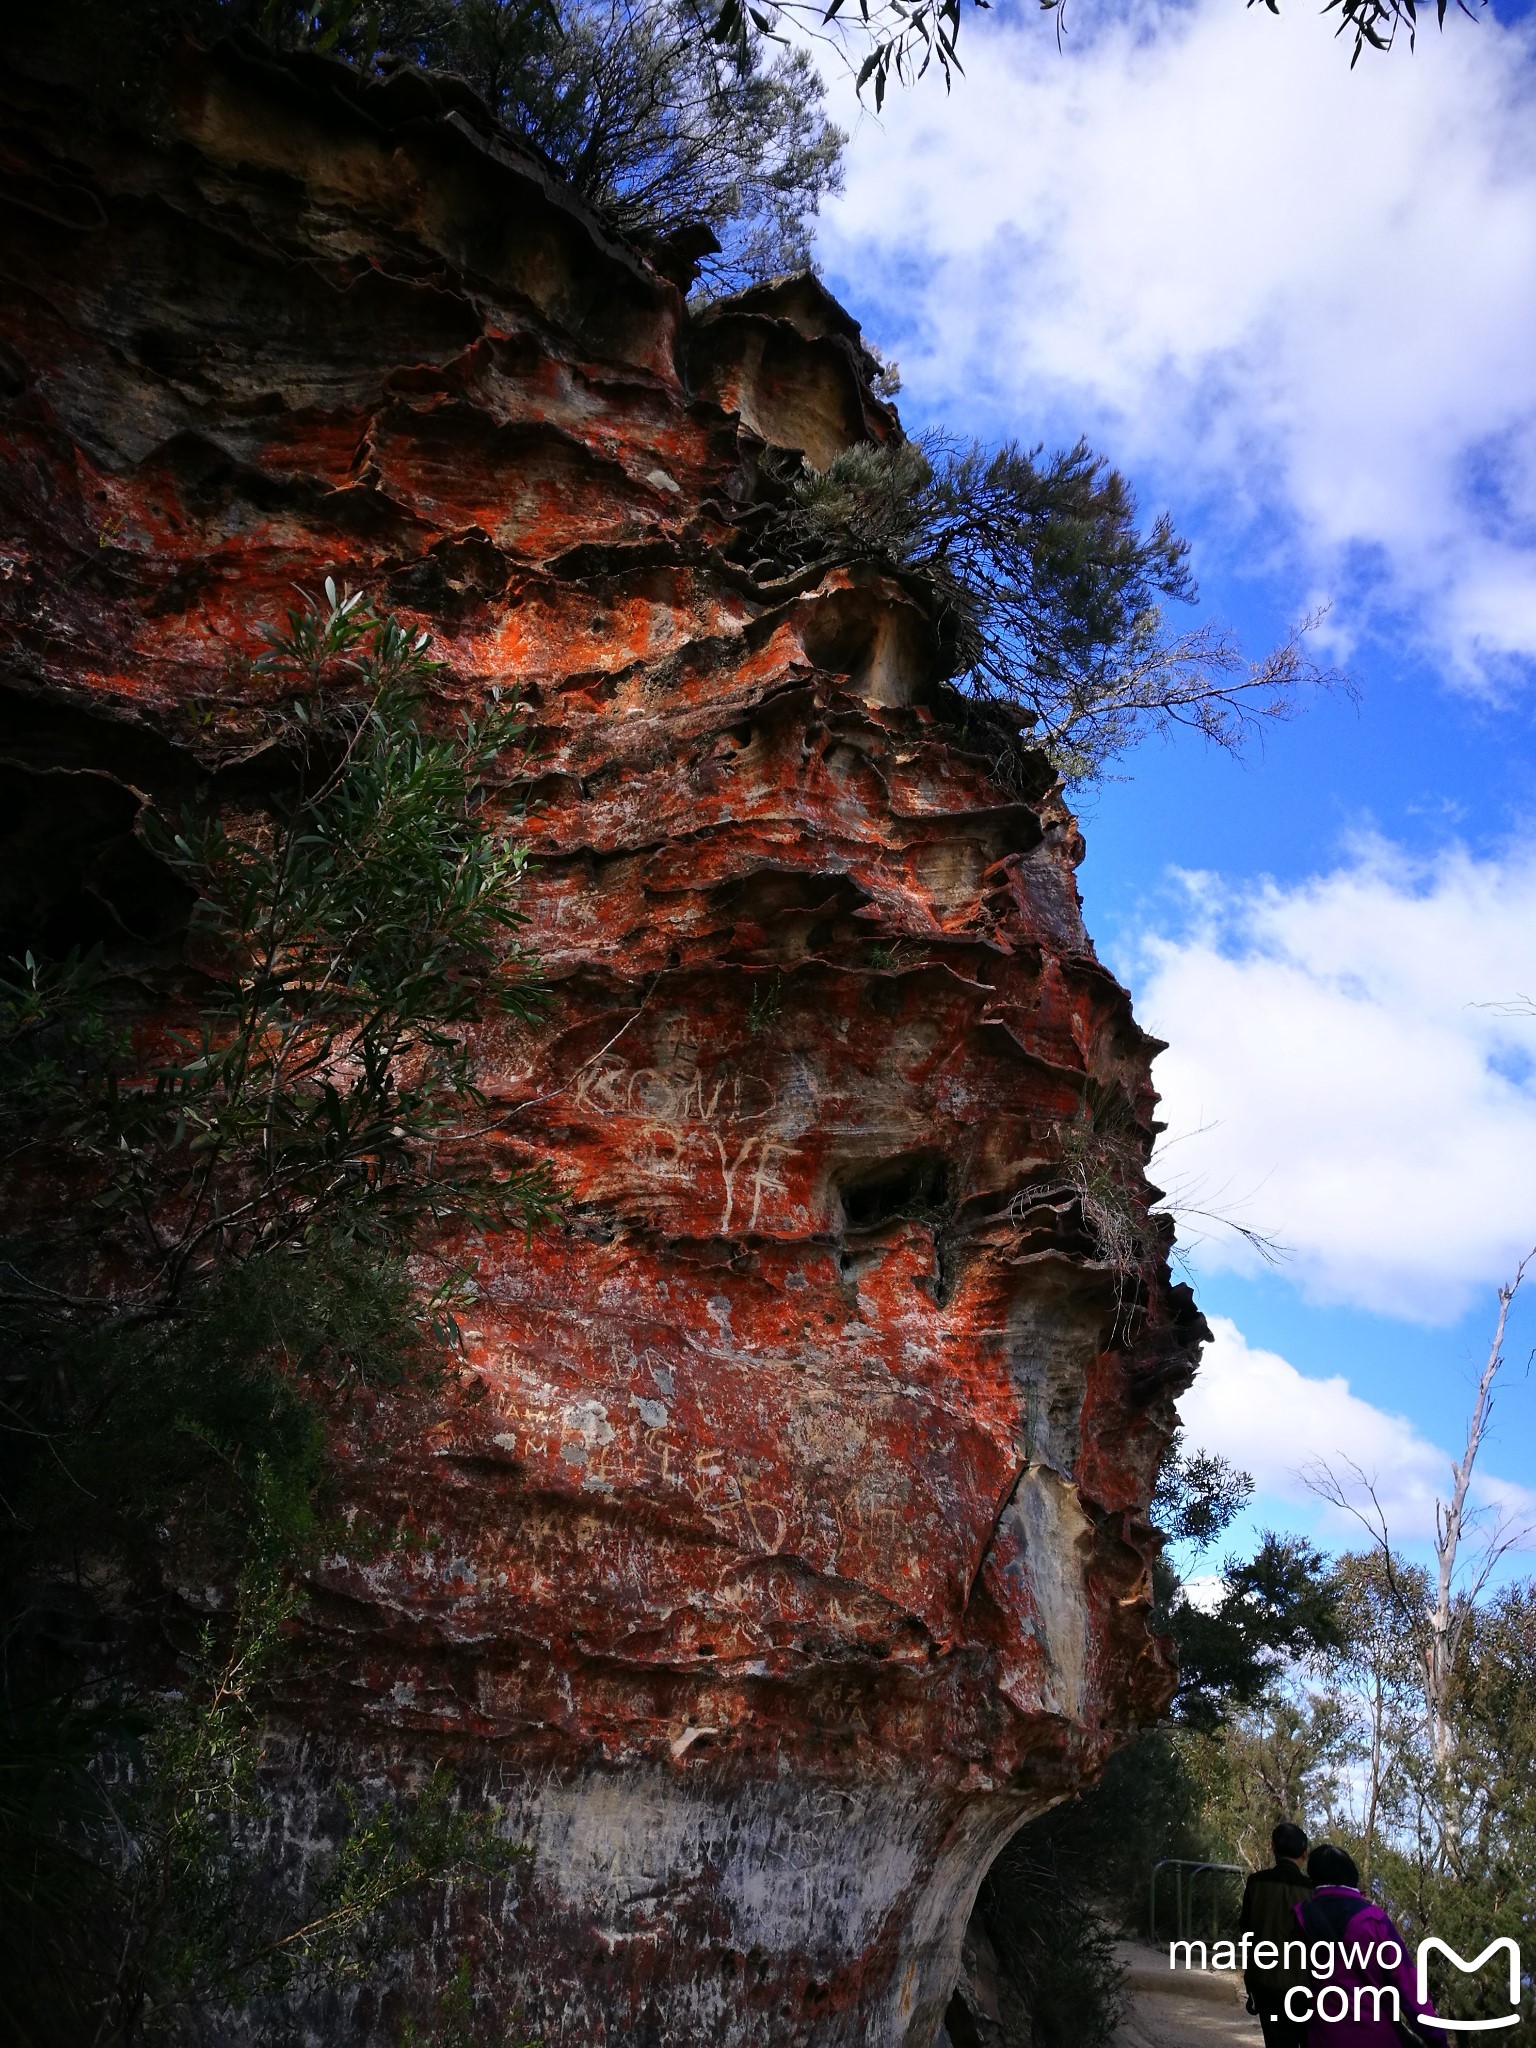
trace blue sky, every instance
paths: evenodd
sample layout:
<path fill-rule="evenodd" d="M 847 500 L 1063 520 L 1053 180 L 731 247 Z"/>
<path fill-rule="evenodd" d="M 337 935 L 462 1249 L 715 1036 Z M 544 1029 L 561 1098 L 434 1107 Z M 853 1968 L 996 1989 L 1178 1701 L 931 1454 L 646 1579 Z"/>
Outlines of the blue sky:
<path fill-rule="evenodd" d="M 829 281 L 903 373 L 906 424 L 1057 443 L 1085 432 L 1192 540 L 1205 618 L 1236 629 L 1255 655 L 1321 605 L 1320 652 L 1349 671 L 1359 698 L 1322 697 L 1241 763 L 1192 743 L 1150 744 L 1084 806 L 1089 852 L 1081 877 L 1093 935 L 1170 1049 L 1157 1066 L 1171 1130 L 1162 1177 L 1188 1215 L 1189 1258 L 1218 1338 L 1187 1409 L 1191 1432 L 1256 1473 L 1255 1521 L 1348 1541 L 1299 1477 L 1309 1460 L 1353 1457 L 1374 1475 L 1400 1537 L 1423 1542 L 1492 1322 L 1495 1286 L 1536 1237 L 1536 1021 L 1486 1006 L 1536 992 L 1536 25 L 1528 5 L 1458 21 L 1352 73 L 1328 22 L 1291 0 L 1280 18 L 1225 0 L 1126 9 L 1075 0 L 1066 50 L 1026 0 L 965 22 L 966 73 L 949 96 L 931 79 L 872 120 L 835 91 L 852 134 L 846 195 L 826 210 L 819 252 Z M 1536 1280 L 1517 1309 L 1483 1499 L 1515 1517 L 1536 1510 Z M 1232 1212 L 1289 1247 L 1267 1268 L 1201 1209 Z"/>

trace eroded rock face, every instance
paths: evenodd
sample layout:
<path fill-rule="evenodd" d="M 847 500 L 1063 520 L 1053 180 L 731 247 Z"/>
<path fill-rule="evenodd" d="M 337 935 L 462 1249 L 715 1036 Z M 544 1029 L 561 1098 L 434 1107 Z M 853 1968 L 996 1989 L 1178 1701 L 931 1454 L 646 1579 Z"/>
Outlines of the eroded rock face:
<path fill-rule="evenodd" d="M 456 702 L 516 684 L 530 707 L 531 935 L 559 999 L 537 1033 L 486 1025 L 480 1053 L 500 1146 L 550 1157 L 571 1199 L 565 1225 L 539 1238 L 449 1246 L 479 1277 L 461 1388 L 422 1410 L 380 1399 L 334 1448 L 348 1505 L 412 1538 L 367 1561 L 336 1557 L 313 1585 L 311 1661 L 288 1702 L 287 1852 L 324 1838 L 334 1773 L 382 1780 L 449 1756 L 468 1795 L 498 1798 L 535 1856 L 505 1896 L 449 1902 L 424 1949 L 305 2023 L 314 2039 L 384 2041 L 464 1938 L 529 2031 L 554 2044 L 928 2044 L 949 2000 L 974 1889 L 1007 1834 L 1082 1779 L 1167 1697 L 1169 1668 L 1147 1629 L 1150 1479 L 1200 1325 L 1162 1265 L 1130 1282 L 1105 1264 L 1062 1169 L 1062 1133 L 1113 1107 L 1137 1172 L 1151 1138 L 1150 1047 L 1080 926 L 1075 827 L 1040 760 L 1004 784 L 935 712 L 930 636 L 907 592 L 854 571 L 762 589 L 726 552 L 768 446 L 824 462 L 859 438 L 895 434 L 850 319 L 807 279 L 690 315 L 675 287 L 607 236 L 453 86 L 406 78 L 362 93 L 340 67 L 183 46 L 143 108 L 103 109 L 36 57 L 9 72 L 3 306 L 4 775 L 27 871 L 8 869 L 6 915 L 64 934 L 96 919 L 163 945 L 183 910 L 132 836 L 137 804 L 196 784 L 211 705 L 236 714 L 257 626 L 331 571 L 431 627 Z"/>

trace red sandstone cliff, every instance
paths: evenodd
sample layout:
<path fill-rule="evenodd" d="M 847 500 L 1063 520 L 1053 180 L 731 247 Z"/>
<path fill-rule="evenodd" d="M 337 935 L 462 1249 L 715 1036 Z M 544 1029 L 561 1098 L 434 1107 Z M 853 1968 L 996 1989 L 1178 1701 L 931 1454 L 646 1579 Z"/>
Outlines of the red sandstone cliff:
<path fill-rule="evenodd" d="M 1072 871 L 1078 836 L 1042 761 L 1012 796 L 937 717 L 923 616 L 896 585 L 844 572 L 793 590 L 761 590 L 729 552 L 766 448 L 829 457 L 898 425 L 871 393 L 856 327 L 812 280 L 795 280 L 692 314 L 673 285 L 594 224 L 454 88 L 408 77 L 363 91 L 342 67 L 182 47 L 163 91 L 106 113 L 46 65 L 8 71 L 0 363 L 0 665 L 14 839 L 6 902 L 63 925 L 84 894 L 139 928 L 174 926 L 132 818 L 193 775 L 209 707 L 232 702 L 228 655 L 326 571 L 370 588 L 432 630 L 454 700 L 516 683 L 532 711 L 532 938 L 559 996 L 547 1029 L 483 1033 L 482 1076 L 508 1143 L 549 1156 L 572 1200 L 564 1226 L 536 1240 L 478 1243 L 464 1401 L 372 1407 L 335 1454 L 352 1502 L 424 1539 L 367 1565 L 336 1558 L 312 1589 L 313 1664 L 290 1698 L 289 1846 L 322 1828 L 326 1783 L 445 1755 L 508 1810 L 535 1858 L 481 1936 L 507 2002 L 546 2043 L 928 2044 L 940 2023 L 976 1883 L 1009 1831 L 1093 1770 L 1122 1732 L 1161 1707 L 1169 1673 L 1146 1629 L 1149 1484 L 1199 1320 L 1160 1267 L 1127 1305 L 1059 1171 L 1062 1127 L 1114 1101 L 1139 1160 L 1151 1142 L 1150 1047 L 1083 933 Z M 309 2025 L 312 2039 L 387 2039 L 385 1991 L 425 1981 L 427 1952 Z"/>

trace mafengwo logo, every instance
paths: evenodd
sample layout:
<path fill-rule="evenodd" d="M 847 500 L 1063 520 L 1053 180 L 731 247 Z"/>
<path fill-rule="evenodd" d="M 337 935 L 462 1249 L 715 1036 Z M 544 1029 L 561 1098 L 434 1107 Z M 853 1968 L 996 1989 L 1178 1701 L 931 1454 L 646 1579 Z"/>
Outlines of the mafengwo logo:
<path fill-rule="evenodd" d="M 1331 2025 L 1349 2021 L 1403 2024 L 1402 1999 L 1396 1974 L 1406 1957 L 1398 1942 L 1296 1941 L 1282 1945 L 1244 1933 L 1240 1943 L 1220 1939 L 1210 1947 L 1198 1938 L 1170 1943 L 1169 1969 L 1206 1970 L 1301 1970 L 1305 1978 L 1287 1984 L 1283 1994 L 1284 2016 L 1293 2023 L 1306 2024 L 1315 2018 Z M 1498 1956 L 1507 1957 L 1509 2013 L 1472 2019 L 1441 2017 L 1423 2024 L 1447 2035 L 1504 2029 L 1520 2025 L 1521 1955 L 1514 1937 L 1498 1937 L 1469 1960 L 1440 1938 L 1430 1935 L 1419 1945 L 1416 1958 L 1416 1985 L 1419 2006 L 1429 2003 L 1429 1959 L 1436 1954 L 1465 1977 L 1475 1975 Z M 1331 1981 L 1341 1967 L 1348 1973 L 1347 1982 Z"/>
<path fill-rule="evenodd" d="M 1513 2009 L 1510 2013 L 1490 2018 L 1474 2019 L 1440 2018 L 1436 2024 L 1447 2031 L 1468 2032 L 1505 2028 L 1519 2024 L 1521 1961 L 1518 1945 L 1512 1937 L 1497 1938 L 1472 1960 L 1465 1959 L 1446 1942 L 1435 1936 L 1428 1936 L 1419 1946 L 1417 1953 L 1417 1991 L 1421 2003 L 1428 2000 L 1428 1966 L 1431 1952 L 1439 1953 L 1462 1974 L 1473 1975 L 1503 1950 L 1508 1955 L 1508 1997 Z"/>

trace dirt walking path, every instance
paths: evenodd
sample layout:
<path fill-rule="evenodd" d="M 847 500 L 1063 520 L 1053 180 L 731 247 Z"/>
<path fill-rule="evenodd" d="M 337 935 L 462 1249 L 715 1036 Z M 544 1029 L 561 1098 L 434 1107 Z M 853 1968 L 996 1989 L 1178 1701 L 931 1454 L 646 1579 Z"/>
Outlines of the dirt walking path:
<path fill-rule="evenodd" d="M 1167 1953 L 1138 1943 L 1122 1943 L 1118 1952 L 1128 1971 L 1129 2011 L 1114 2037 L 1114 2048 L 1260 2048 L 1262 2037 L 1257 2019 L 1245 2013 L 1240 1979 L 1227 1973 L 1195 1973 L 1169 1970 Z"/>

